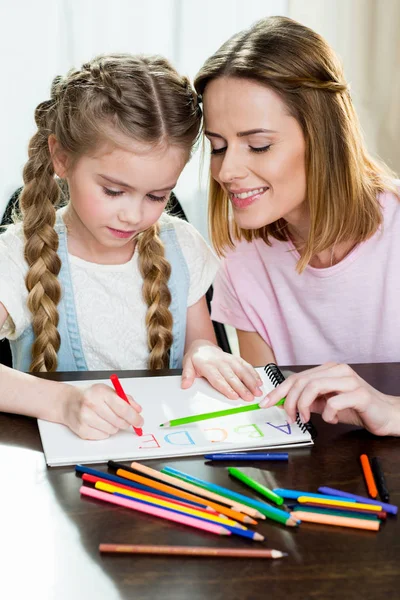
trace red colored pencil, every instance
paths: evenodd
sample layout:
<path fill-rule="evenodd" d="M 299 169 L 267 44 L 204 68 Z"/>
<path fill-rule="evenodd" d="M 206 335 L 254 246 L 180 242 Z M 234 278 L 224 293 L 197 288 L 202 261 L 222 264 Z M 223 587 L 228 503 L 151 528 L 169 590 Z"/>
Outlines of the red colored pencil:
<path fill-rule="evenodd" d="M 110 377 L 110 379 L 118 396 L 129 404 L 129 401 L 123 389 L 119 379 L 117 375 L 113 373 Z M 142 436 L 143 432 L 141 428 L 133 426 L 133 428 L 135 432 L 138 436 Z"/>
<path fill-rule="evenodd" d="M 370 463 L 368 456 L 365 454 L 361 454 L 360 459 L 361 465 L 368 491 L 369 495 L 374 499 L 378 497 L 378 491 L 375 482 Z"/>

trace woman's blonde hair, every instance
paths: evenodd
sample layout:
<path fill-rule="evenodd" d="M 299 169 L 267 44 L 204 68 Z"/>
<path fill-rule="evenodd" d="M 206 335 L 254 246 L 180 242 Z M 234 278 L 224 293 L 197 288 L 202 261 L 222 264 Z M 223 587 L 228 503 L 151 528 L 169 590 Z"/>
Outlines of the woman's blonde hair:
<path fill-rule="evenodd" d="M 157 56 L 110 55 L 97 57 L 77 70 L 71 70 L 66 77 L 58 77 L 53 81 L 50 100 L 40 103 L 35 112 L 37 131 L 29 142 L 29 159 L 24 168 L 24 184 L 19 203 L 22 215 L 25 240 L 25 258 L 30 268 L 25 279 L 28 292 L 28 306 L 32 314 L 32 323 L 35 339 L 32 349 L 31 371 L 56 371 L 60 341 L 57 306 L 62 295 L 58 275 L 62 264 L 58 255 L 58 236 L 54 228 L 61 187 L 56 180 L 48 143 L 49 136 L 54 135 L 62 148 L 74 162 L 81 156 L 94 150 L 116 132 L 140 142 L 181 146 L 190 150 L 198 136 L 201 120 L 201 113 L 195 93 L 186 77 L 181 77 L 164 58 Z M 156 224 L 141 234 L 138 242 L 139 266 L 144 280 L 143 297 L 148 307 L 146 318 L 149 353 L 148 367 L 152 369 L 167 367 L 169 352 L 172 342 L 172 316 L 169 308 L 171 300 L 168 284 L 171 268 L 164 255 L 164 247 L 158 232 L 160 227 Z"/>
<path fill-rule="evenodd" d="M 310 217 L 310 229 L 297 266 L 299 272 L 303 271 L 314 255 L 342 241 L 362 242 L 371 236 L 382 222 L 382 214 L 377 195 L 384 190 L 396 191 L 393 185 L 394 174 L 383 164 L 371 158 L 365 147 L 358 121 L 340 63 L 333 51 L 322 37 L 312 30 L 286 17 L 270 17 L 257 22 L 248 30 L 236 34 L 208 59 L 195 78 L 195 88 L 198 94 L 203 94 L 209 82 L 219 77 L 233 77 L 251 80 L 264 84 L 277 93 L 285 104 L 289 112 L 300 124 L 306 142 L 306 196 Z M 290 239 L 286 222 L 283 218 L 256 230 L 246 230 L 229 224 L 229 198 L 216 181 L 210 177 L 209 214 L 210 236 L 218 252 L 222 255 L 224 248 L 234 246 L 234 238 L 250 241 L 259 237 L 270 245 L 269 236 L 282 241 Z"/>

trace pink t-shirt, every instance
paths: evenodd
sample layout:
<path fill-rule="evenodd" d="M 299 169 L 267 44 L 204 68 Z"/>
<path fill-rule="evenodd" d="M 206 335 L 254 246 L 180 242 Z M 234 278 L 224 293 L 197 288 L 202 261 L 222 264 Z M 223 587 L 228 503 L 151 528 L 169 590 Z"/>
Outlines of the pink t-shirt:
<path fill-rule="evenodd" d="M 295 270 L 299 255 L 291 243 L 272 240 L 270 248 L 261 240 L 239 242 L 234 250 L 229 251 L 215 280 L 212 307 L 212 320 L 232 325 L 237 329 L 258 333 L 273 350 L 278 364 L 285 365 L 303 365 L 318 364 L 329 360 L 350 363 L 387 362 L 400 361 L 400 202 L 391 192 L 380 196 L 384 219 L 383 226 L 368 240 L 360 244 L 339 263 L 331 267 L 319 269 L 307 266 L 301 275 Z"/>

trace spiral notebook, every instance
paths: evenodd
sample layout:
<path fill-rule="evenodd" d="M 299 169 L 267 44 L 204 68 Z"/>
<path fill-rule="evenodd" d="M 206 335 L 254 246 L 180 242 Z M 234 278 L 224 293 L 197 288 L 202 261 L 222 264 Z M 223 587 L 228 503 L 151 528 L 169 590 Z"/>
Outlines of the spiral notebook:
<path fill-rule="evenodd" d="M 283 407 L 275 407 L 217 418 L 168 429 L 160 428 L 160 424 L 181 417 L 225 409 L 246 404 L 242 401 L 232 401 L 216 391 L 203 379 L 197 379 L 189 390 L 181 390 L 181 376 L 172 375 L 146 378 L 121 378 L 121 382 L 126 393 L 132 395 L 143 408 L 144 425 L 142 437 L 138 437 L 132 430 L 121 431 L 105 440 L 97 441 L 82 440 L 63 425 L 37 420 L 47 464 L 51 466 L 85 463 L 100 463 L 109 460 L 143 460 L 204 454 L 210 452 L 275 448 L 286 448 L 313 444 L 313 430 L 310 424 L 303 424 L 298 416 L 296 423 L 289 424 Z M 263 390 L 266 394 L 285 379 L 278 367 L 272 363 L 265 367 L 257 369 L 263 381 Z M 79 387 L 86 387 L 99 382 L 111 385 L 110 380 L 69 382 Z"/>

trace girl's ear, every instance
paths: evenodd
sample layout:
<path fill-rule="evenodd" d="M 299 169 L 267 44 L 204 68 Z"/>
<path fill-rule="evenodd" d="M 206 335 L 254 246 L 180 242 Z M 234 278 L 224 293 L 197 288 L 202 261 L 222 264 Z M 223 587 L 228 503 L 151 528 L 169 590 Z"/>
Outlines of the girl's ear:
<path fill-rule="evenodd" d="M 66 178 L 67 174 L 68 160 L 68 155 L 66 151 L 62 149 L 57 139 L 54 134 L 51 134 L 48 139 L 48 145 L 51 158 L 55 174 L 62 179 Z"/>

